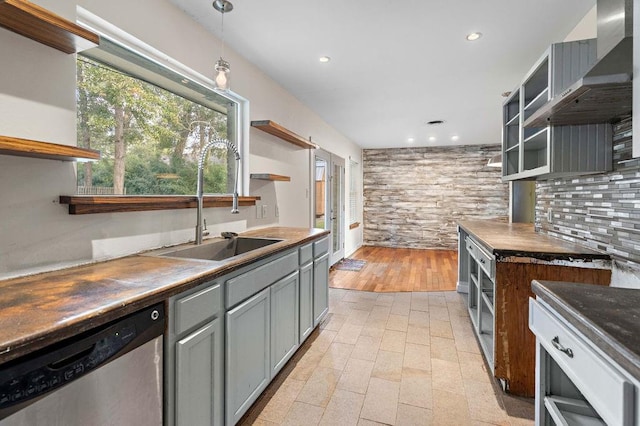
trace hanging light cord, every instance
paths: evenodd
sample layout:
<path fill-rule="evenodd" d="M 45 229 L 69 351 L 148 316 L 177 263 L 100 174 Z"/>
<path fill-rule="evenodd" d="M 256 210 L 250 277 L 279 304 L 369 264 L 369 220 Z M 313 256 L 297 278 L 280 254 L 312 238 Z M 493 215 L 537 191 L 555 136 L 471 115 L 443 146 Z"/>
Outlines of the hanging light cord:
<path fill-rule="evenodd" d="M 225 11 L 223 6 L 223 9 L 221 13 L 222 17 L 221 22 L 221 35 L 222 43 L 221 54 L 221 58 L 224 57 L 225 44 L 224 29 L 224 19 Z"/>

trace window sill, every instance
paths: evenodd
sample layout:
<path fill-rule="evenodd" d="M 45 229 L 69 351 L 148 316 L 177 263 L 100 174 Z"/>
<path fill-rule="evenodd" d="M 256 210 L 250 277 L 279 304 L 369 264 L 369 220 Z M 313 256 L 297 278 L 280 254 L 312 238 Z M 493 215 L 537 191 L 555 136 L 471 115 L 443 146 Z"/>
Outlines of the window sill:
<path fill-rule="evenodd" d="M 73 196 L 60 196 L 60 204 L 69 204 L 69 214 L 73 215 L 88 214 L 145 211 L 179 209 L 196 208 L 197 197 L 189 195 L 173 195 L 121 196 L 109 196 L 75 195 Z M 204 208 L 219 207 L 232 207 L 232 195 L 210 195 L 204 197 Z M 261 200 L 259 196 L 239 197 L 239 206 L 250 206 L 255 205 L 257 200 Z"/>

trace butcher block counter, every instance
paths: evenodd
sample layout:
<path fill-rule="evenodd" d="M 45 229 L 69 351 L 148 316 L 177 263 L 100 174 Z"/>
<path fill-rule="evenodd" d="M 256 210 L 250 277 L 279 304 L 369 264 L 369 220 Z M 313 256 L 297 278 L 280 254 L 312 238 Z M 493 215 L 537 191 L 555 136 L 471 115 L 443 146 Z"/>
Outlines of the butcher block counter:
<path fill-rule="evenodd" d="M 535 232 L 533 224 L 513 223 L 494 221 L 462 221 L 458 223 L 459 241 L 459 265 L 458 292 L 468 293 L 469 311 L 476 334 L 488 364 L 507 392 L 517 395 L 531 397 L 535 396 L 535 337 L 528 327 L 528 299 L 534 296 L 531 287 L 532 280 L 540 280 L 589 283 L 608 286 L 611 279 L 611 262 L 609 256 L 578 245 Z"/>
<path fill-rule="evenodd" d="M 329 234 L 326 230 L 302 228 L 270 227 L 246 232 L 240 236 L 278 239 L 282 241 L 224 261 L 212 261 L 138 255 L 30 276 L 0 281 L 0 364 L 159 302 L 205 282 L 243 267 L 251 263 Z"/>

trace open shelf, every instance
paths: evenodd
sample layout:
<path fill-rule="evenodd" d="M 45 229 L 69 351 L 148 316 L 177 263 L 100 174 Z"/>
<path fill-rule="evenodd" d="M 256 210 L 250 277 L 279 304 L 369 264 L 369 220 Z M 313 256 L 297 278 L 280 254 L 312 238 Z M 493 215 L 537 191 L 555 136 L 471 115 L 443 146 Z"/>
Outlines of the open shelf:
<path fill-rule="evenodd" d="M 532 100 L 524 107 L 524 110 L 529 113 L 535 112 L 538 109 L 548 101 L 548 97 L 549 91 L 548 87 L 541 92 Z"/>
<path fill-rule="evenodd" d="M 11 137 L 5 136 L 0 136 L 0 154 L 18 156 L 48 159 L 66 161 L 96 161 L 100 159 L 100 153 L 99 151 L 71 146 Z"/>
<path fill-rule="evenodd" d="M 288 176 L 266 173 L 262 173 L 260 174 L 250 174 L 250 178 L 253 179 L 261 180 L 274 181 L 286 181 L 288 182 L 292 179 Z"/>
<path fill-rule="evenodd" d="M 0 0 L 0 26 L 26 37 L 68 54 L 74 53 L 99 45 L 99 39 L 98 35 L 75 24 L 35 4 L 25 0 Z"/>
<path fill-rule="evenodd" d="M 302 148 L 309 149 L 316 149 L 317 145 L 309 141 L 280 125 L 270 120 L 261 120 L 259 121 L 251 121 L 251 126 L 277 137 Z"/>
<path fill-rule="evenodd" d="M 517 114 L 515 116 L 505 123 L 505 126 L 510 126 L 519 125 L 519 120 L 520 116 L 521 115 Z"/>

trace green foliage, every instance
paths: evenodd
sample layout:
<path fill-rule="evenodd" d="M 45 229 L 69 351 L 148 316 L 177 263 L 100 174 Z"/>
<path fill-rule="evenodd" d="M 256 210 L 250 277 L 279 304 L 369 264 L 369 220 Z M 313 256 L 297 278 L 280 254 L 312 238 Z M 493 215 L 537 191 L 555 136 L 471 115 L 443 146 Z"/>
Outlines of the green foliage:
<path fill-rule="evenodd" d="M 77 63 L 78 146 L 101 150 L 102 157 L 100 161 L 92 164 L 88 172 L 78 166 L 78 185 L 85 185 L 85 173 L 90 173 L 92 187 L 114 187 L 115 173 L 122 173 L 127 195 L 158 194 L 195 194 L 196 188 L 197 162 L 206 143 L 216 138 L 226 138 L 226 116 L 220 113 L 145 82 L 126 75 L 79 56 Z M 205 192 L 210 193 L 226 193 L 229 170 L 226 159 L 234 160 L 224 147 L 212 149 L 205 167 Z M 115 157 L 119 131 L 123 136 L 119 141 L 124 147 L 124 168 L 115 166 L 118 161 Z M 118 109 L 124 113 L 117 114 Z"/>

